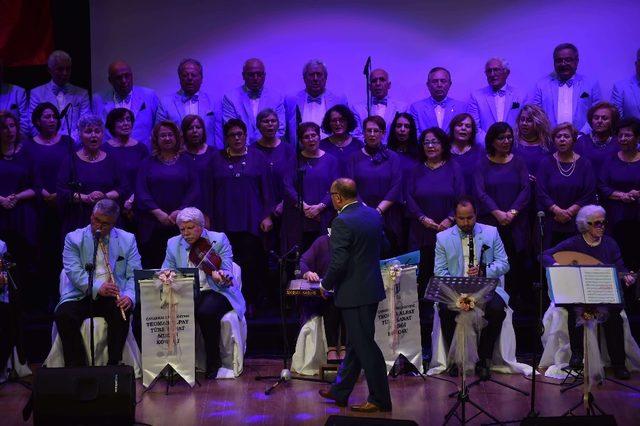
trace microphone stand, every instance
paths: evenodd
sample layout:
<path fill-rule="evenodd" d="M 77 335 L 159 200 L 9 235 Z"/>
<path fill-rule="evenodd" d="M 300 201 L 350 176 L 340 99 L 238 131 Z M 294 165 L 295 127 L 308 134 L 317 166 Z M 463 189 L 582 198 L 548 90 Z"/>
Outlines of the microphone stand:
<path fill-rule="evenodd" d="M 94 333 L 94 323 L 93 300 L 93 292 L 98 246 L 101 238 L 100 231 L 96 231 L 94 235 L 94 245 L 92 257 L 92 263 L 88 263 L 84 266 L 88 274 L 88 285 L 87 292 L 89 299 L 89 310 L 90 332 L 90 347 L 91 367 L 95 366 L 95 356 Z"/>
<path fill-rule="evenodd" d="M 365 78 L 366 87 L 367 109 L 367 116 L 371 116 L 371 93 L 370 86 L 371 60 L 371 56 L 369 56 L 365 64 L 363 71 Z"/>

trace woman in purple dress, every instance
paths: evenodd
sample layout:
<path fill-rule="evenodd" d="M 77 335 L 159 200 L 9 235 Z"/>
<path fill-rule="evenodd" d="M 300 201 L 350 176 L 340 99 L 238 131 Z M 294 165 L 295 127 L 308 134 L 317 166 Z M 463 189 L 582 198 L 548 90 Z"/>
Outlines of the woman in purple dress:
<path fill-rule="evenodd" d="M 536 179 L 536 194 L 538 209 L 545 212 L 546 237 L 545 246 L 555 245 L 575 234 L 575 217 L 580 208 L 595 201 L 596 181 L 590 161 L 573 151 L 577 138 L 578 131 L 569 123 L 562 123 L 552 131 L 552 139 L 555 145 L 556 151 L 553 155 L 545 158 L 541 161 Z"/>
<path fill-rule="evenodd" d="M 402 220 L 404 213 L 402 191 L 402 172 L 398 154 L 388 149 L 382 142 L 386 132 L 386 124 L 380 116 L 369 116 L 363 122 L 363 129 L 365 137 L 365 146 L 350 156 L 346 175 L 356 182 L 361 200 L 367 205 L 376 209 L 384 219 L 384 227 L 386 236 L 390 243 L 390 248 L 386 253 L 382 253 L 382 257 L 389 257 L 401 254 L 406 247 L 406 241 L 402 241 Z"/>
<path fill-rule="evenodd" d="M 74 142 L 70 137 L 59 132 L 61 125 L 58 109 L 52 103 L 46 102 L 37 105 L 34 109 L 31 119 L 37 135 L 25 143 L 25 147 L 33 163 L 33 172 L 34 186 L 37 192 L 38 234 L 38 244 L 42 252 L 48 254 L 41 257 L 39 278 L 40 282 L 48 284 L 43 296 L 48 296 L 50 305 L 55 306 L 59 297 L 58 279 L 62 264 L 62 246 L 61 233 L 62 221 L 57 204 L 57 192 L 56 183 L 61 164 L 74 153 Z"/>
<path fill-rule="evenodd" d="M 529 172 L 523 160 L 512 153 L 514 138 L 512 127 L 504 122 L 498 122 L 490 125 L 485 137 L 485 149 L 487 156 L 480 159 L 474 175 L 474 194 L 479 202 L 478 220 L 483 223 L 496 226 L 509 259 L 510 269 L 505 278 L 506 289 L 510 296 L 518 298 L 522 295 L 526 282 L 524 271 L 525 256 L 529 243 L 528 205 L 530 201 L 530 193 Z"/>
<path fill-rule="evenodd" d="M 581 135 L 578 139 L 576 144 L 575 151 L 590 161 L 594 169 L 594 173 L 598 176 L 602 166 L 606 161 L 615 156 L 618 150 L 618 145 L 616 141 L 615 131 L 619 117 L 618 109 L 613 105 L 607 102 L 601 101 L 592 106 L 587 113 L 587 118 L 592 130 L 590 134 Z"/>
<path fill-rule="evenodd" d="M 205 218 L 205 228 L 210 229 L 211 219 L 213 212 L 213 202 L 212 173 L 211 164 L 216 151 L 214 147 L 206 144 L 207 137 L 203 118 L 198 115 L 190 114 L 183 118 L 181 125 L 182 134 L 184 135 L 185 149 L 183 155 L 188 161 L 194 171 L 199 184 L 199 195 L 200 199 L 198 203 Z"/>
<path fill-rule="evenodd" d="M 552 152 L 549 121 L 545 112 L 538 105 L 526 104 L 520 111 L 516 119 L 517 127 L 515 137 L 514 153 L 520 156 L 525 163 L 529 172 L 529 177 L 532 183 L 534 183 L 540 161 Z"/>
<path fill-rule="evenodd" d="M 142 161 L 136 180 L 135 200 L 136 216 L 138 223 L 138 240 L 143 268 L 159 268 L 164 259 L 167 240 L 176 234 L 176 218 L 181 209 L 190 206 L 199 207 L 199 187 L 194 168 L 187 158 L 181 155 L 183 148 L 183 139 L 179 128 L 172 121 L 161 121 L 152 130 L 152 155 Z"/>
<path fill-rule="evenodd" d="M 24 144 L 20 141 L 19 119 L 9 111 L 0 112 L 0 239 L 6 243 L 17 265 L 18 281 L 22 284 L 25 291 L 21 292 L 25 301 L 41 296 L 35 287 L 35 259 L 38 258 L 36 250 L 36 215 L 34 201 L 36 193 L 34 189 L 32 172 L 33 164 Z"/>
<path fill-rule="evenodd" d="M 363 145 L 362 141 L 350 135 L 357 128 L 357 122 L 353 113 L 347 106 L 339 104 L 333 106 L 326 112 L 322 122 L 321 129 L 330 136 L 320 141 L 320 149 L 332 155 L 338 160 L 340 168 L 340 174 L 343 176 L 346 171 L 348 160 L 352 153 L 360 151 Z"/>
<path fill-rule="evenodd" d="M 454 224 L 453 213 L 456 200 L 465 193 L 464 179 L 459 166 L 456 162 L 451 160 L 449 136 L 439 127 L 433 127 L 423 131 L 420 136 L 421 149 L 420 162 L 410 173 L 406 192 L 408 212 L 410 216 L 409 249 L 413 250 L 420 249 L 420 262 L 418 270 L 418 293 L 420 300 L 420 312 L 421 324 L 427 323 L 432 304 L 424 302 L 423 297 L 428 281 L 433 274 L 434 266 L 436 238 L 437 233 L 450 227 Z M 421 327 L 422 347 L 429 348 L 428 332 L 425 327 Z"/>
<path fill-rule="evenodd" d="M 82 147 L 70 156 L 66 157 L 60 167 L 57 179 L 57 202 L 63 219 L 62 230 L 62 235 L 89 224 L 92 209 L 96 202 L 104 198 L 120 201 L 127 198 L 130 194 L 115 157 L 102 150 L 104 130 L 102 121 L 98 116 L 87 114 L 78 120 L 78 129 Z"/>
<path fill-rule="evenodd" d="M 617 138 L 619 149 L 617 154 L 605 162 L 601 170 L 598 187 L 601 194 L 604 208 L 606 209 L 612 235 L 620 247 L 625 264 L 633 271 L 640 269 L 640 253 L 637 247 L 640 240 L 640 203 L 640 154 L 637 147 L 640 142 L 640 121 L 634 118 L 625 118 L 618 123 L 617 132 Z"/>
<path fill-rule="evenodd" d="M 302 251 L 307 250 L 312 243 L 320 236 L 324 234 L 336 212 L 332 207 L 329 190 L 332 182 L 339 177 L 339 166 L 336 158 L 319 148 L 320 140 L 320 128 L 317 124 L 310 122 L 300 123 L 298 130 L 298 139 L 302 147 L 298 159 L 298 163 L 301 173 L 296 172 L 296 167 L 292 167 L 285 180 L 285 198 L 283 212 L 282 241 L 282 252 L 287 252 L 296 244 L 302 244 Z M 303 184 L 302 191 L 302 208 L 297 208 L 301 179 Z"/>
<path fill-rule="evenodd" d="M 234 261 L 242 267 L 243 293 L 247 302 L 247 317 L 255 316 L 255 306 L 266 293 L 264 279 L 267 272 L 267 260 L 262 241 L 263 234 L 268 232 L 274 227 L 270 214 L 273 208 L 271 189 L 268 177 L 268 165 L 264 156 L 259 150 L 249 150 L 246 145 L 247 132 L 245 123 L 238 119 L 229 119 L 222 128 L 227 148 L 215 153 L 212 163 L 214 196 L 214 206 L 212 228 L 217 231 L 223 232 L 229 237 L 234 253 Z"/>
<path fill-rule="evenodd" d="M 134 232 L 135 228 L 133 220 L 133 205 L 135 196 L 133 191 L 135 187 L 137 174 L 138 170 L 143 159 L 149 156 L 149 152 L 147 146 L 131 137 L 135 119 L 133 113 L 129 110 L 125 108 L 115 108 L 108 113 L 106 120 L 106 127 L 112 136 L 104 145 L 104 150 L 115 158 L 119 166 L 127 187 L 131 189 L 131 195 L 123 202 L 123 227 L 129 231 Z"/>
<path fill-rule="evenodd" d="M 451 147 L 451 158 L 458 163 L 462 171 L 465 182 L 465 193 L 470 196 L 473 192 L 473 176 L 478 160 L 484 156 L 484 150 L 482 146 L 476 143 L 477 130 L 477 126 L 472 116 L 467 113 L 462 113 L 453 117 L 449 126 L 449 136 L 452 142 Z"/>

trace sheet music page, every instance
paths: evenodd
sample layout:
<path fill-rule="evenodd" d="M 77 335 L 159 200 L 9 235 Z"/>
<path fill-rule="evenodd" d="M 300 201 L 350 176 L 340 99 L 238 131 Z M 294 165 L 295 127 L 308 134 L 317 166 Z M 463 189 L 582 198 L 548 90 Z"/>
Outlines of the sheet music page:
<path fill-rule="evenodd" d="M 616 272 L 615 268 L 607 267 L 581 267 L 582 279 L 585 297 L 585 303 L 591 304 L 608 303 L 621 303 L 618 291 L 616 285 Z"/>
<path fill-rule="evenodd" d="M 576 267 L 548 267 L 549 285 L 551 286 L 554 304 L 566 304 L 585 303 L 585 298 L 582 286 L 582 280 L 580 268 Z"/>

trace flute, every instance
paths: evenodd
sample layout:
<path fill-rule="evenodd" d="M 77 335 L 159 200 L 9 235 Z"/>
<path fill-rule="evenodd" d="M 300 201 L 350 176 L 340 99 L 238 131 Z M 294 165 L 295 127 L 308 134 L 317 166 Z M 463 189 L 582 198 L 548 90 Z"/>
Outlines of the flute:
<path fill-rule="evenodd" d="M 100 240 L 99 245 L 103 255 L 107 271 L 107 273 L 109 277 L 111 282 L 113 282 L 114 277 L 110 264 L 109 260 L 109 256 L 105 246 L 102 241 L 103 240 Z M 120 310 L 122 318 L 125 322 L 127 319 L 123 308 L 121 306 Z M 116 301 L 120 301 L 120 297 L 119 294 L 116 294 Z"/>

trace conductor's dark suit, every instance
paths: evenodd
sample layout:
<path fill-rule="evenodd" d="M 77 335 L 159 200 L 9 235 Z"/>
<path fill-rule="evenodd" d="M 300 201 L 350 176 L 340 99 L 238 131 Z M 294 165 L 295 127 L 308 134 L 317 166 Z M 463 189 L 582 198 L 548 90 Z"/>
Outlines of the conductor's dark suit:
<path fill-rule="evenodd" d="M 321 284 L 327 290 L 335 290 L 334 303 L 341 310 L 347 333 L 347 353 L 341 365 L 336 380 L 329 391 L 340 401 L 347 402 L 362 369 L 364 369 L 369 391 L 368 401 L 385 410 L 391 410 L 391 401 L 384 358 L 374 339 L 375 329 L 375 318 L 379 301 L 386 298 L 379 263 L 384 238 L 382 217 L 374 210 L 358 202 L 346 206 L 333 221 L 330 240 L 331 258 L 328 270 Z"/>

